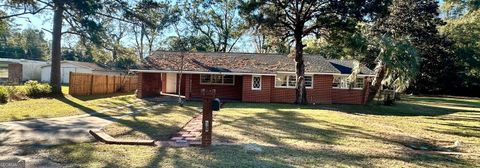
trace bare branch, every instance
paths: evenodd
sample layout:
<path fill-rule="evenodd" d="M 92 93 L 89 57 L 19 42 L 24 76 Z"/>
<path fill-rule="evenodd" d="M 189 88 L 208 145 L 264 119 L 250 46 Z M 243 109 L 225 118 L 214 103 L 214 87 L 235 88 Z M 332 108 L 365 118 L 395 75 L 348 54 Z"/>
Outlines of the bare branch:
<path fill-rule="evenodd" d="M 7 19 L 13 17 L 21 16 L 23 15 L 30 14 L 34 15 L 40 12 L 49 7 L 50 6 L 45 6 L 43 7 L 33 11 L 27 11 L 25 8 L 24 12 L 20 13 L 13 14 L 11 15 L 1 16 L 0 19 Z"/>

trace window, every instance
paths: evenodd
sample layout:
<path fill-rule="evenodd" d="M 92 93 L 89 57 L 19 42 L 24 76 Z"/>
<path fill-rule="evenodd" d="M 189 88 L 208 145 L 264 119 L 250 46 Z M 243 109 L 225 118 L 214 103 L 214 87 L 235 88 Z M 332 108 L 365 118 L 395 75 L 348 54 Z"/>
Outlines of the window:
<path fill-rule="evenodd" d="M 0 63 L 0 78 L 8 78 L 8 64 L 4 64 Z"/>
<path fill-rule="evenodd" d="M 232 75 L 215 75 L 205 74 L 201 74 L 200 77 L 200 82 L 201 84 L 214 85 L 234 85 L 234 76 Z"/>
<path fill-rule="evenodd" d="M 288 86 L 292 86 L 295 87 L 297 82 L 296 76 L 294 75 L 290 75 L 288 78 Z"/>
<path fill-rule="evenodd" d="M 200 75 L 201 81 L 201 83 L 211 83 L 211 75 Z"/>
<path fill-rule="evenodd" d="M 288 76 L 284 74 L 278 74 L 276 77 L 275 82 L 275 86 L 280 87 L 287 87 L 287 84 Z"/>
<path fill-rule="evenodd" d="M 362 88 L 363 90 L 364 86 L 364 78 L 357 78 L 355 84 L 355 88 Z"/>
<path fill-rule="evenodd" d="M 223 82 L 223 78 L 222 80 L 223 76 L 221 75 L 212 75 L 211 79 L 212 77 L 212 79 L 211 83 L 214 84 L 222 84 Z"/>
<path fill-rule="evenodd" d="M 348 76 L 334 76 L 333 82 L 332 85 L 333 88 L 348 89 L 352 88 L 355 89 L 363 89 L 364 85 L 364 79 L 361 77 L 357 78 L 355 82 L 352 83 L 348 81 Z M 349 87 L 352 86 L 354 87 Z"/>
<path fill-rule="evenodd" d="M 223 83 L 225 84 L 229 84 L 233 85 L 234 83 L 234 76 L 232 75 L 224 75 L 223 78 Z"/>
<path fill-rule="evenodd" d="M 308 88 L 312 88 L 313 87 L 313 83 L 312 76 L 305 76 L 305 86 Z"/>
<path fill-rule="evenodd" d="M 275 85 L 276 87 L 281 88 L 295 88 L 297 80 L 296 79 L 296 75 L 278 74 L 276 76 Z M 313 86 L 313 76 L 309 75 L 305 75 L 305 82 L 306 88 L 312 88 Z"/>
<path fill-rule="evenodd" d="M 261 76 L 253 76 L 252 79 L 252 90 L 261 90 Z"/>

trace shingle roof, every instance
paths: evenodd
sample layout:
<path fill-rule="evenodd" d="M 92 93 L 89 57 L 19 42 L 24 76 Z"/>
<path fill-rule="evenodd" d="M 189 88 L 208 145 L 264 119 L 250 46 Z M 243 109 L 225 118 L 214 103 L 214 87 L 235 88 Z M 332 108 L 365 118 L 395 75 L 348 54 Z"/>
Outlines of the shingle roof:
<path fill-rule="evenodd" d="M 353 60 L 345 60 L 332 59 L 328 60 L 333 66 L 341 72 L 341 74 L 351 74 L 352 72 L 352 70 L 355 66 L 355 61 Z M 375 73 L 363 64 L 361 68 L 360 74 L 368 75 L 372 75 Z"/>
<path fill-rule="evenodd" d="M 181 55 L 184 55 L 183 71 L 210 72 L 222 72 L 245 73 L 268 73 L 266 74 L 281 72 L 295 72 L 295 63 L 293 59 L 286 56 L 287 55 L 271 54 L 232 53 L 221 53 L 193 52 L 176 52 L 156 51 L 150 56 L 144 59 L 140 65 L 140 69 L 145 70 L 154 70 L 179 71 L 182 60 Z M 330 62 L 321 56 L 317 55 L 304 55 L 306 73 L 307 72 L 314 73 L 341 73 Z"/>

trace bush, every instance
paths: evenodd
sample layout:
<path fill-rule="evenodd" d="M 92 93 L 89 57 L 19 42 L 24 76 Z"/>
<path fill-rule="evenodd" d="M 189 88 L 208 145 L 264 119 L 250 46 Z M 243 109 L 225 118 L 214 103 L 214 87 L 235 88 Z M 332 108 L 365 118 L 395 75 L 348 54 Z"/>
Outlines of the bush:
<path fill-rule="evenodd" d="M 9 100 L 15 100 L 15 101 L 19 100 L 23 100 L 27 99 L 26 93 L 24 88 L 22 87 L 11 86 L 7 86 L 6 88 L 8 95 Z"/>
<path fill-rule="evenodd" d="M 48 84 L 42 84 L 36 81 L 27 81 L 25 84 L 26 95 L 31 98 L 38 98 L 51 96 L 51 86 Z"/>
<path fill-rule="evenodd" d="M 1 104 L 6 103 L 7 103 L 8 99 L 8 93 L 6 88 L 2 86 L 0 86 L 0 102 Z"/>

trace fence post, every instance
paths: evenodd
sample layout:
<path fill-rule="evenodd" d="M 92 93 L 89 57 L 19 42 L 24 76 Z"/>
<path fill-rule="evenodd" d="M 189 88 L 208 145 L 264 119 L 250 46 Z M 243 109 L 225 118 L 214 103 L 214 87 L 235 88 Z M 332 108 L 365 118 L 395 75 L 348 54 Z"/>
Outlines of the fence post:
<path fill-rule="evenodd" d="M 73 77 L 72 73 L 74 73 L 70 71 L 69 76 L 69 93 L 68 94 L 72 95 L 72 88 L 74 88 L 70 86 L 72 86 L 72 80 L 73 82 L 72 77 Z"/>
<path fill-rule="evenodd" d="M 105 81 L 106 79 L 105 84 L 105 94 L 108 94 L 108 75 L 105 75 Z"/>
<path fill-rule="evenodd" d="M 92 74 L 90 74 L 91 79 L 90 84 L 90 95 L 93 95 L 93 86 L 94 80 L 93 82 L 94 78 L 94 75 Z"/>

